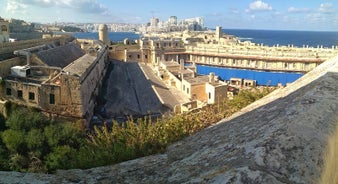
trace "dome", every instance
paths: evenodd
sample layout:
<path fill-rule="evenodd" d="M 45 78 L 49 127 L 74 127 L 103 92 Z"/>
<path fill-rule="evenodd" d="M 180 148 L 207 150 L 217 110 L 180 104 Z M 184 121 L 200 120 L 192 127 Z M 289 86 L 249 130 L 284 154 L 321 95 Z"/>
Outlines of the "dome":
<path fill-rule="evenodd" d="M 108 28 L 106 24 L 102 24 L 99 26 L 99 30 L 108 30 Z"/>

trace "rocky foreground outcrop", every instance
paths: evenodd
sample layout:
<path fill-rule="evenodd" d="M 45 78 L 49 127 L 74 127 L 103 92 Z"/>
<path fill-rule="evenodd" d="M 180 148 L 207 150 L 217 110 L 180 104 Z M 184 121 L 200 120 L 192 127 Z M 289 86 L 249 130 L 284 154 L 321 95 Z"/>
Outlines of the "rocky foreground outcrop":
<path fill-rule="evenodd" d="M 266 97 L 252 104 L 230 118 L 170 146 L 164 154 L 150 156 L 110 166 L 81 170 L 58 171 L 55 175 L 33 174 L 27 174 L 11 172 L 0 172 L 0 183 L 110 183 L 270 183 L 318 183 L 323 165 L 323 157 L 326 147 L 328 138 L 333 132 L 338 123 L 338 57 L 327 61 L 288 87 L 275 91 Z"/>

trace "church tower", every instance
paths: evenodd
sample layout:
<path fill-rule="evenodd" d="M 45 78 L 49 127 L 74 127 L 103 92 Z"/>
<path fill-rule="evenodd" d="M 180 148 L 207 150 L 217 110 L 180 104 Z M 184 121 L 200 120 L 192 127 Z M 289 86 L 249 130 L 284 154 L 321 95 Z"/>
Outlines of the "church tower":
<path fill-rule="evenodd" d="M 0 17 L 0 43 L 7 42 L 9 42 L 9 23 L 10 22 L 6 21 Z"/>

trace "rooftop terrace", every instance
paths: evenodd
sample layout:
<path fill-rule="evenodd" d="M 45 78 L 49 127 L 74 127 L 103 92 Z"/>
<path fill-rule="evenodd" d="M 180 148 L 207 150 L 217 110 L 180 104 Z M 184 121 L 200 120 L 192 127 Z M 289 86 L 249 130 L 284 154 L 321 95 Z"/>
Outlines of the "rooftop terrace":
<path fill-rule="evenodd" d="M 96 57 L 88 54 L 86 54 L 71 63 L 63 69 L 65 72 L 69 72 L 71 74 L 75 74 L 79 76 L 81 76 L 89 67 L 93 62 L 94 60 L 95 62 Z"/>

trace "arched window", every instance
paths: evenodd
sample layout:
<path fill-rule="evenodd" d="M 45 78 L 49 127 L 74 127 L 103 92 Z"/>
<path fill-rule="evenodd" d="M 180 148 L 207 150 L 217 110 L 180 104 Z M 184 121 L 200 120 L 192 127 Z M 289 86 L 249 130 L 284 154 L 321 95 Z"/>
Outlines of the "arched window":
<path fill-rule="evenodd" d="M 2 33 L 3 32 L 7 32 L 8 30 L 6 25 L 2 25 L 1 28 Z"/>

